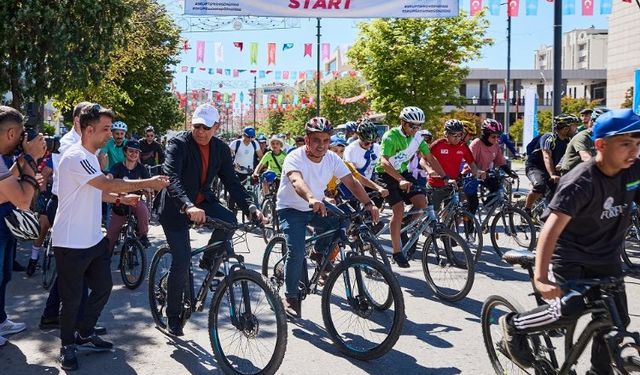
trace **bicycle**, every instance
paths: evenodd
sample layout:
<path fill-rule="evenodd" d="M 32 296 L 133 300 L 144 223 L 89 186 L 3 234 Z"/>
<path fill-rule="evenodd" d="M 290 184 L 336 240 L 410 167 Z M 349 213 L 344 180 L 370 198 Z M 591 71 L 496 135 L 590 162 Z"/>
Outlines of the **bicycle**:
<path fill-rule="evenodd" d="M 638 211 L 638 207 L 633 201 L 631 208 L 630 215 L 631 223 L 626 233 L 626 239 L 623 251 L 621 253 L 622 258 L 627 267 L 632 268 L 636 268 L 640 267 L 640 217 Z"/>
<path fill-rule="evenodd" d="M 186 324 L 192 313 L 202 311 L 209 291 L 214 293 L 209 309 L 208 324 L 210 343 L 218 364 L 225 374 L 275 374 L 282 362 L 285 353 L 287 341 L 287 322 L 282 301 L 273 292 L 267 282 L 260 274 L 245 267 L 244 257 L 228 252 L 222 240 L 191 250 L 191 257 L 212 249 L 217 252 L 212 267 L 208 269 L 197 294 L 195 294 L 193 272 L 190 265 L 188 281 L 183 296 L 183 309 L 180 315 L 182 327 Z M 165 333 L 167 326 L 167 319 L 165 314 L 168 274 L 172 258 L 168 245 L 162 245 L 153 256 L 149 274 L 149 299 L 152 315 L 157 328 Z M 233 225 L 208 216 L 204 227 L 229 233 L 244 229 L 244 225 Z M 217 270 L 222 266 L 224 276 L 221 281 L 215 280 Z M 236 264 L 230 266 L 230 260 L 236 260 Z M 270 355 L 266 351 L 272 351 Z"/>
<path fill-rule="evenodd" d="M 146 259 L 145 248 L 138 238 L 137 229 L 138 222 L 132 209 L 127 208 L 128 212 L 126 222 L 120 232 L 117 243 L 123 243 L 119 252 L 120 256 L 118 266 L 123 283 L 127 288 L 133 290 L 138 288 L 143 281 L 146 268 Z"/>
<path fill-rule="evenodd" d="M 624 288 L 624 278 L 609 277 L 596 279 L 572 280 L 562 285 L 563 290 L 581 294 L 586 307 L 579 317 L 590 314 L 593 316 L 574 343 L 574 336 L 578 319 L 559 328 L 555 328 L 526 334 L 534 357 L 532 372 L 525 371 L 511 362 L 502 344 L 501 334 L 502 330 L 498 323 L 500 316 L 513 312 L 524 312 L 523 308 L 516 303 L 501 296 L 493 295 L 487 298 L 482 307 L 481 320 L 484 343 L 496 374 L 524 373 L 570 375 L 577 374 L 573 368 L 596 333 L 606 332 L 605 341 L 611 356 L 611 361 L 616 374 L 627 374 L 640 372 L 640 334 L 628 332 L 621 319 L 611 293 Z M 514 250 L 504 254 L 503 259 L 511 265 L 519 265 L 526 269 L 533 285 L 533 268 L 536 256 L 528 251 Z M 551 337 L 564 337 L 564 347 L 565 357 L 564 362 L 560 364 Z M 534 294 L 538 305 L 544 302 L 534 288 Z"/>
<path fill-rule="evenodd" d="M 267 194 L 263 196 L 261 210 L 264 216 L 269 219 L 270 227 L 264 227 L 262 231 L 262 236 L 266 244 L 278 233 L 280 233 L 279 218 L 276 209 L 276 197 L 279 185 L 279 179 L 277 179 L 269 185 L 269 190 Z"/>
<path fill-rule="evenodd" d="M 51 241 L 51 232 L 50 228 L 45 237 L 43 244 L 43 255 L 41 268 L 42 274 L 42 285 L 45 290 L 48 290 L 51 286 L 56 277 L 57 273 L 56 264 L 54 253 Z"/>
<path fill-rule="evenodd" d="M 371 360 L 382 356 L 392 349 L 400 335 L 406 318 L 403 298 L 399 283 L 387 266 L 372 258 L 359 255 L 352 245 L 348 252 L 345 247 L 352 244 L 346 232 L 352 220 L 358 218 L 359 214 L 350 210 L 345 212 L 334 205 L 325 202 L 326 209 L 339 220 L 339 228 L 315 235 L 305 240 L 307 253 L 304 259 L 302 276 L 299 286 L 299 296 L 302 301 L 310 294 L 319 294 L 319 287 L 324 279 L 321 302 L 323 320 L 327 333 L 339 351 L 350 357 L 360 360 Z M 287 249 L 284 237 L 279 235 L 271 239 L 265 250 L 262 265 L 262 274 L 269 279 L 275 289 L 280 293 L 285 283 L 284 272 Z M 330 256 L 324 255 L 322 261 L 309 268 L 307 259 L 311 248 L 315 241 L 325 238 L 332 238 L 328 249 L 339 249 L 340 261 L 326 277 L 326 272 L 331 262 Z M 312 275 L 308 276 L 311 269 Z"/>

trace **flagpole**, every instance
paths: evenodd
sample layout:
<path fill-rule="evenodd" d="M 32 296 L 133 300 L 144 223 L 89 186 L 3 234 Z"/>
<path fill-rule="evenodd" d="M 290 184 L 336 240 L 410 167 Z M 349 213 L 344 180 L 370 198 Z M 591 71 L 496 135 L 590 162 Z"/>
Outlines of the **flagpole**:
<path fill-rule="evenodd" d="M 316 83 L 316 101 L 317 111 L 316 109 L 317 116 L 320 116 L 320 60 L 321 46 L 320 42 L 321 32 L 320 34 L 321 28 L 321 18 L 317 17 L 317 60 Z"/>
<path fill-rule="evenodd" d="M 257 91 L 257 78 L 254 74 L 254 83 L 253 102 L 253 124 L 254 128 L 257 126 L 256 121 L 256 111 Z"/>
<path fill-rule="evenodd" d="M 188 75 L 185 74 L 185 128 L 183 129 L 187 130 L 188 126 L 188 81 Z"/>
<path fill-rule="evenodd" d="M 553 28 L 554 32 L 553 61 L 553 115 L 556 116 L 561 113 L 562 68 L 562 10 L 562 0 L 554 0 L 554 24 Z"/>
<path fill-rule="evenodd" d="M 511 20 L 510 7 L 508 4 L 507 9 L 507 67 L 505 89 L 505 107 L 504 130 L 507 135 L 508 135 L 509 128 L 510 124 L 510 90 L 511 68 Z"/>

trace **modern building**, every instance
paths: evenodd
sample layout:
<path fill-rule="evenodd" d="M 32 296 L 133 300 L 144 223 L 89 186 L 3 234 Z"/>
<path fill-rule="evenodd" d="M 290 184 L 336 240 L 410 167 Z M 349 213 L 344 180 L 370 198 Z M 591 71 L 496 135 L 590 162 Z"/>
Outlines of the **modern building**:
<path fill-rule="evenodd" d="M 563 51 L 562 62 L 562 68 L 566 70 L 593 69 L 606 69 L 607 63 L 608 34 L 607 29 L 596 29 L 592 27 L 585 29 L 577 29 L 564 33 L 562 39 L 562 47 Z M 553 46 L 542 45 L 534 54 L 534 70 L 553 70 Z"/>
<path fill-rule="evenodd" d="M 628 89 L 634 85 L 633 81 L 634 71 L 640 68 L 640 39 L 637 32 L 640 28 L 640 10 L 635 3 L 629 3 L 621 1 L 614 1 L 613 6 L 612 13 L 609 17 L 609 33 L 611 37 L 608 50 L 607 83 L 607 103 L 610 108 L 619 108 L 622 103 L 625 99 L 625 95 Z"/>

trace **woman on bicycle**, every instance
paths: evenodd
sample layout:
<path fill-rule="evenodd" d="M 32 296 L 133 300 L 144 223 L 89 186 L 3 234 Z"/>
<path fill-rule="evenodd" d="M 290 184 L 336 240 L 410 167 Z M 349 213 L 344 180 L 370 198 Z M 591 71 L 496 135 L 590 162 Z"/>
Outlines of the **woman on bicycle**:
<path fill-rule="evenodd" d="M 275 173 L 277 181 L 279 180 L 282 171 L 282 167 L 286 154 L 283 149 L 284 145 L 284 140 L 273 135 L 269 141 L 270 151 L 266 152 L 256 167 L 252 176 L 254 181 L 258 179 L 262 170 L 266 168 L 266 172 L 263 175 L 264 178 L 267 173 Z M 265 178 L 262 179 L 262 191 L 264 197 L 269 193 L 269 186 L 272 184 Z M 273 183 L 277 183 L 275 180 Z"/>

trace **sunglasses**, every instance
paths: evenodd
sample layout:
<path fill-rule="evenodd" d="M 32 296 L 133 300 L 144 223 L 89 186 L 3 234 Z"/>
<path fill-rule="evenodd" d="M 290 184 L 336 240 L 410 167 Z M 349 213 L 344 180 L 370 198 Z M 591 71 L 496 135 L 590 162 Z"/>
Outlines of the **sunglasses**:
<path fill-rule="evenodd" d="M 497 134 L 492 134 L 494 135 L 490 135 L 489 138 L 494 139 L 498 139 L 499 137 L 499 135 Z"/>
<path fill-rule="evenodd" d="M 208 127 L 203 124 L 192 124 L 193 129 L 198 129 L 209 130 L 213 127 Z"/>
<path fill-rule="evenodd" d="M 369 146 L 373 144 L 375 142 L 371 141 L 361 141 L 361 142 L 363 145 L 368 147 Z"/>
<path fill-rule="evenodd" d="M 449 137 L 456 138 L 462 138 L 463 134 L 464 133 L 447 133 L 448 138 Z"/>
<path fill-rule="evenodd" d="M 409 124 L 410 128 L 413 129 L 420 129 L 422 126 L 423 125 L 415 124 Z"/>

